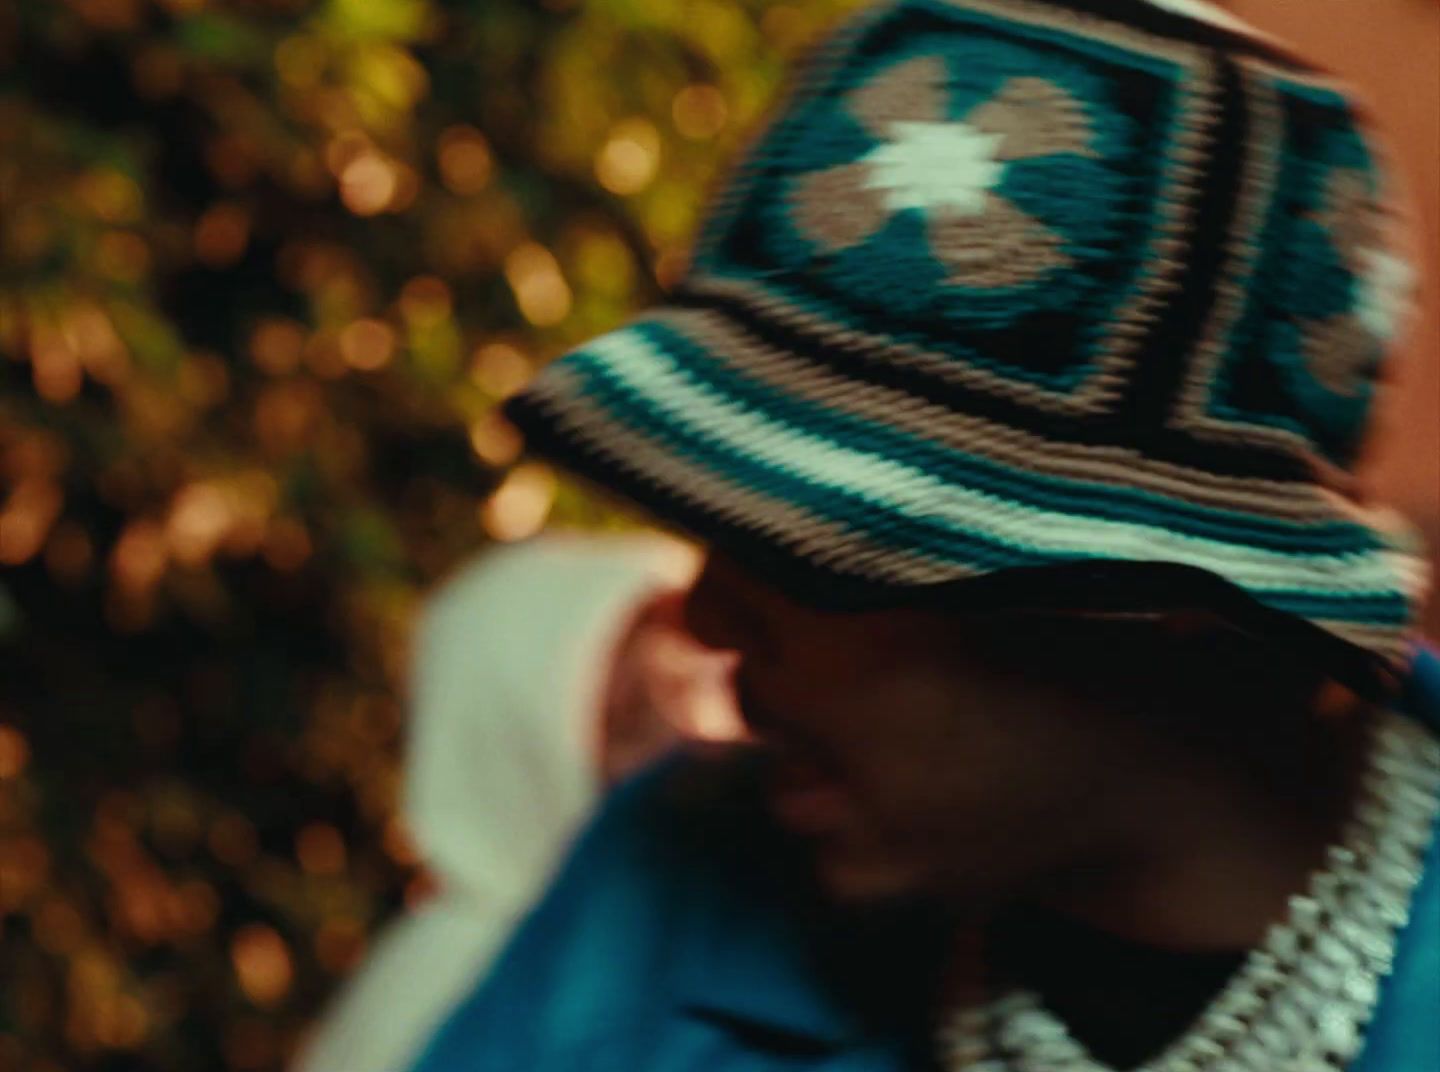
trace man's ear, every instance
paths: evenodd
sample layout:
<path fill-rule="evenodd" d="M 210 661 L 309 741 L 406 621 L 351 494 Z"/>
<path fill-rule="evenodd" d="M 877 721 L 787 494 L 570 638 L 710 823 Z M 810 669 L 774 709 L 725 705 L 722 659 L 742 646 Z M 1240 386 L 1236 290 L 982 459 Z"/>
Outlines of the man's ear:
<path fill-rule="evenodd" d="M 686 632 L 685 609 L 688 591 L 682 588 L 667 588 L 657 592 L 647 600 L 640 613 L 641 624 L 660 626 Z"/>

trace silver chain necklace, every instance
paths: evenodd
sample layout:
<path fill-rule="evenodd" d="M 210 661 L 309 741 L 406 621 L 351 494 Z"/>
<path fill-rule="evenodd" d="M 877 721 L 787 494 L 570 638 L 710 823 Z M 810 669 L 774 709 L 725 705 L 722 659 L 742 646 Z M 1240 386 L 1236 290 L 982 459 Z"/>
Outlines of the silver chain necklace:
<path fill-rule="evenodd" d="M 1189 1030 L 1134 1072 L 1342 1072 L 1358 1054 L 1383 981 L 1391 969 L 1398 933 L 1407 921 L 1440 804 L 1440 741 L 1414 719 L 1388 710 L 1379 715 L 1357 805 L 1338 842 L 1328 849 L 1326 864 L 1312 876 L 1306 891 L 1291 898 L 1287 917 L 1275 925 Z M 948 1072 L 1115 1072 L 1095 1059 L 1033 992 L 1018 989 L 988 1003 L 955 1010 L 944 1021 L 936 1037 L 942 1067 Z"/>

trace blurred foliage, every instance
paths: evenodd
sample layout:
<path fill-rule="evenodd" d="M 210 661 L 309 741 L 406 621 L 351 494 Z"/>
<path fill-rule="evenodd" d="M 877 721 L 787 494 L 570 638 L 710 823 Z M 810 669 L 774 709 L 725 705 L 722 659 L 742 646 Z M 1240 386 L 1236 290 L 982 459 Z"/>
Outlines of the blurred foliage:
<path fill-rule="evenodd" d="M 714 168 L 771 99 L 788 55 L 848 0 L 779 4 L 747 0 L 470 0 L 19 0 L 0 9 L 0 1069 L 277 1069 L 382 919 L 425 894 L 428 881 L 394 815 L 409 628 L 419 599 L 486 540 L 521 538 L 543 525 L 620 523 L 539 465 L 517 462 L 518 441 L 492 410 L 552 353 L 619 322 L 673 281 Z"/>

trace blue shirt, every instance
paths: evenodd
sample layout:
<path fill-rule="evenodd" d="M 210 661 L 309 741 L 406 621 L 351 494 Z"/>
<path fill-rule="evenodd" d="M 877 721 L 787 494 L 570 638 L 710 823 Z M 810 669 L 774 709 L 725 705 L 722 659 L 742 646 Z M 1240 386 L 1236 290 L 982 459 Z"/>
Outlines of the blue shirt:
<path fill-rule="evenodd" d="M 763 819 L 756 794 L 734 791 L 724 775 L 673 757 L 616 791 L 578 842 L 546 896 L 519 929 L 491 972 L 449 1016 L 412 1072 L 912 1072 L 929 1067 L 927 1034 L 912 1017 L 925 1006 L 926 966 L 898 932 L 872 949 L 818 913 L 797 846 Z M 1353 1072 L 1440 1072 L 1440 836 L 1437 831 L 1395 961 Z M 1405 706 L 1440 732 L 1440 660 L 1427 651 L 1416 664 Z M 844 957 L 862 955 L 864 971 L 845 971 Z"/>

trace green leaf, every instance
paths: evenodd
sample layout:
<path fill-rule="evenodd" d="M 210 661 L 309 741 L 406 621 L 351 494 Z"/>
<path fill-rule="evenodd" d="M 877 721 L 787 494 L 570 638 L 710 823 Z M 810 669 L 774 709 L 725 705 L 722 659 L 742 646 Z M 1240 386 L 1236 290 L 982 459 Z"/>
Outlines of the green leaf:
<path fill-rule="evenodd" d="M 323 18 L 324 24 L 342 36 L 354 39 L 381 39 L 395 41 L 412 41 L 421 37 L 431 20 L 430 5 L 424 0 L 330 0 Z"/>
<path fill-rule="evenodd" d="M 249 66 L 266 63 L 272 49 L 268 37 L 258 28 L 235 16 L 217 12 L 203 12 L 190 17 L 178 23 L 175 33 L 176 44 L 192 59 L 218 62 L 233 66 Z"/>

